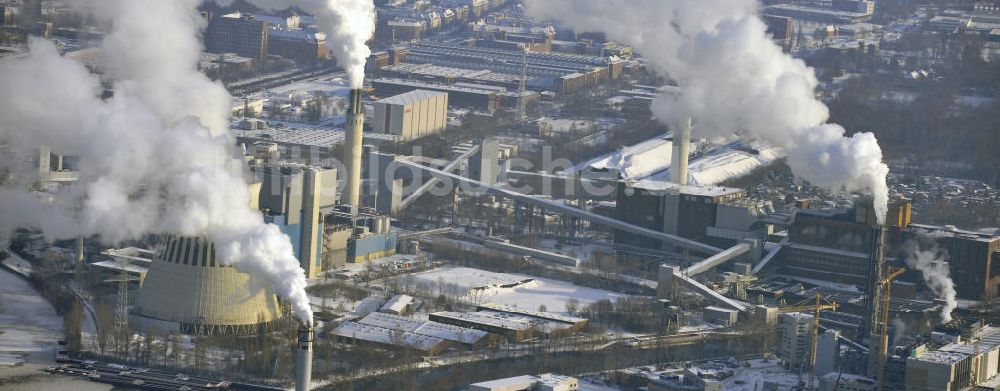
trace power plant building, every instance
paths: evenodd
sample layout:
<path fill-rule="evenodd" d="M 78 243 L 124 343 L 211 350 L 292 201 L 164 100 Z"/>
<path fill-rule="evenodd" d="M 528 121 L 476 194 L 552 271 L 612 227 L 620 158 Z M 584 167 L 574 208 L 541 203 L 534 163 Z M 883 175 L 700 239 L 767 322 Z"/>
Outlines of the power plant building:
<path fill-rule="evenodd" d="M 283 233 L 289 236 L 296 255 L 308 277 L 313 277 L 323 270 L 330 268 L 332 264 L 323 265 L 326 235 L 327 231 L 320 209 L 334 206 L 337 200 L 337 171 L 332 169 L 304 166 L 291 164 L 265 166 L 256 170 L 256 174 L 263 181 L 259 198 L 260 208 L 264 215 L 265 222 L 277 225 Z"/>
<path fill-rule="evenodd" d="M 131 309 L 130 323 L 139 325 L 141 329 L 155 329 L 164 332 L 176 332 L 211 335 L 219 334 L 234 335 L 251 335 L 272 330 L 284 319 L 282 309 L 273 290 L 267 285 L 253 282 L 250 275 L 223 264 L 216 259 L 216 245 L 205 238 L 164 235 L 137 294 L 135 304 Z M 261 182 L 249 184 L 250 208 L 258 208 Z"/>
<path fill-rule="evenodd" d="M 146 278 L 137 295 L 130 322 L 144 329 L 155 328 L 161 331 L 213 335 L 217 334 L 238 335 L 251 335 L 272 329 L 276 322 L 282 319 L 283 312 L 273 291 L 265 285 L 253 284 L 250 275 L 237 271 L 234 267 L 224 265 L 217 261 L 215 244 L 205 239 L 167 235 L 149 268 Z"/>
<path fill-rule="evenodd" d="M 931 240 L 948 253 L 947 260 L 958 298 L 972 300 L 986 300 L 997 297 L 1000 292 L 1000 236 L 993 234 L 975 231 L 962 230 L 949 226 L 936 226 L 917 224 L 910 224 L 902 234 L 902 241 L 921 238 L 925 240 Z"/>
<path fill-rule="evenodd" d="M 399 141 L 404 142 L 440 132 L 445 129 L 447 122 L 448 93 L 439 91 L 415 90 L 409 92 L 382 99 L 374 103 L 374 116 L 372 126 L 375 132 L 392 134 L 399 136 Z"/>

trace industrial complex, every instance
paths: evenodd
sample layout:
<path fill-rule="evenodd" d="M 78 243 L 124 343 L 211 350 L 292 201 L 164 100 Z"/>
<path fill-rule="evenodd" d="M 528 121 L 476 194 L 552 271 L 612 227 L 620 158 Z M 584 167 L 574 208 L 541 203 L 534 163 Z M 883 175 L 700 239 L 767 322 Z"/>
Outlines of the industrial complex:
<path fill-rule="evenodd" d="M 1000 7 L 993 2 L 822 1 L 628 2 L 533 0 L 399 0 L 122 2 L 85 10 L 61 0 L 0 0 L 0 367 L 0 383 L 28 389 L 78 389 L 81 381 L 119 389 L 164 390 L 665 390 L 744 390 L 965 391 L 1000 390 L 1000 196 L 992 134 L 1000 84 Z M 937 135 L 923 121 L 962 136 Z"/>

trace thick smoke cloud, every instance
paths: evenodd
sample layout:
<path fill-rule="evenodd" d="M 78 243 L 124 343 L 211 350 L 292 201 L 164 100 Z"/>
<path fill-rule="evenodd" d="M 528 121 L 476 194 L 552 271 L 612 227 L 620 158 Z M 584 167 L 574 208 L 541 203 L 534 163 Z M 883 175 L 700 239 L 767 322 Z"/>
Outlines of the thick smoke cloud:
<path fill-rule="evenodd" d="M 338 62 L 347 72 L 352 88 L 361 88 L 364 76 L 365 63 L 371 52 L 366 43 L 374 34 L 375 26 L 375 8 L 372 0 L 249 0 L 259 7 L 273 9 L 283 9 L 293 5 L 300 7 L 306 11 L 315 15 L 318 28 L 327 33 L 327 45 L 331 50 Z"/>
<path fill-rule="evenodd" d="M 61 189 L 56 195 L 40 197 L 29 190 L 38 178 L 28 158 L 4 157 L 14 177 L 0 189 L 0 235 L 22 226 L 41 228 L 49 239 L 71 238 L 81 235 L 98 235 L 101 240 L 110 244 L 147 235 L 168 233 L 190 236 L 204 236 L 216 243 L 219 260 L 268 284 L 289 303 L 301 321 L 312 323 L 312 314 L 305 291 L 306 281 L 288 238 L 276 226 L 265 224 L 260 213 L 250 207 L 250 194 L 241 163 L 235 157 L 226 125 L 231 100 L 224 87 L 205 78 L 196 68 L 200 50 L 197 0 L 97 0 L 75 3 L 99 16 L 109 16 L 113 29 L 103 42 L 103 61 L 114 84 L 114 96 L 103 101 L 100 80 L 79 63 L 60 56 L 51 42 L 33 38 L 27 57 L 0 62 L 0 140 L 11 151 L 35 152 L 40 146 L 49 146 L 54 153 L 78 157 L 79 181 Z"/>
<path fill-rule="evenodd" d="M 950 277 L 950 271 L 948 263 L 949 253 L 944 249 L 940 248 L 933 239 L 926 238 L 921 240 L 912 240 L 905 242 L 903 246 L 907 266 L 920 271 L 926 284 L 945 304 L 941 311 L 941 323 L 949 323 L 952 319 L 951 313 L 957 306 L 957 295 L 954 282 Z"/>
<path fill-rule="evenodd" d="M 814 91 L 818 83 L 813 70 L 800 60 L 790 57 L 771 41 L 759 16 L 756 0 L 701 0 L 697 1 L 633 0 L 533 0 L 527 2 L 527 11 L 538 18 L 552 20 L 578 31 L 603 31 L 609 38 L 631 45 L 647 59 L 654 70 L 676 82 L 681 88 L 679 95 L 661 95 L 654 104 L 654 114 L 667 124 L 676 124 L 688 117 L 694 118 L 696 134 L 703 137 L 738 137 L 762 140 L 783 149 L 796 176 L 827 188 L 853 190 L 867 189 L 872 191 L 878 216 L 884 221 L 888 196 L 886 181 L 888 167 L 882 163 L 882 151 L 871 133 L 859 133 L 847 138 L 842 126 L 825 123 L 830 115 L 827 107 L 815 97 Z"/>

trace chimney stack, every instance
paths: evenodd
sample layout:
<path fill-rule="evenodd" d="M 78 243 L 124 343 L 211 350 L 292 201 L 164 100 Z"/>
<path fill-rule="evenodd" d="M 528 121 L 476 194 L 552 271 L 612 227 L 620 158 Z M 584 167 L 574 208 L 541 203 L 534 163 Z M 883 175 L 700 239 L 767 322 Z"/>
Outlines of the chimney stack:
<path fill-rule="evenodd" d="M 299 327 L 298 338 L 297 359 L 296 372 L 296 391 L 308 391 L 310 388 L 312 364 L 312 345 L 314 337 L 314 328 L 310 325 L 303 325 Z"/>
<path fill-rule="evenodd" d="M 688 175 L 688 160 L 691 131 L 691 118 L 688 118 L 681 123 L 678 129 L 674 131 L 672 149 L 672 160 L 670 168 L 671 178 L 672 181 L 682 186 L 687 185 Z"/>
<path fill-rule="evenodd" d="M 343 161 L 346 173 L 344 191 L 340 204 L 349 205 L 355 212 L 360 205 L 361 169 L 363 134 L 364 116 L 360 89 L 352 89 L 350 93 L 350 104 L 345 127 L 345 144 Z"/>

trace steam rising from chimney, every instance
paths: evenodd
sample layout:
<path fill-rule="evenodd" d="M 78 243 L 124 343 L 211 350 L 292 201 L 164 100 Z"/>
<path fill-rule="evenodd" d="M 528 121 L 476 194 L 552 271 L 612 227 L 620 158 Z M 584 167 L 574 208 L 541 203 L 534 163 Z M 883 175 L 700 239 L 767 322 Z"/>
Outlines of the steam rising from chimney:
<path fill-rule="evenodd" d="M 907 266 L 920 271 L 926 284 L 945 304 L 941 311 L 941 323 L 949 323 L 952 319 L 951 313 L 957 306 L 957 295 L 954 282 L 950 277 L 950 270 L 947 261 L 949 255 L 947 251 L 939 247 L 934 240 L 929 238 L 922 240 L 909 240 L 903 244 Z"/>
<path fill-rule="evenodd" d="M 250 0 L 256 5 L 263 8 L 282 9 L 291 6 L 298 6 L 315 15 L 318 27 L 327 34 L 327 45 L 340 65 L 346 70 L 352 88 L 361 88 L 364 77 L 365 62 L 372 52 L 366 43 L 373 36 L 375 29 L 375 8 L 372 0 Z"/>
<path fill-rule="evenodd" d="M 756 0 L 709 0 L 687 1 L 637 0 L 531 0 L 526 3 L 529 14 L 539 18 L 554 20 L 578 31 L 604 31 L 609 38 L 631 45 L 649 61 L 651 66 L 663 76 L 675 81 L 682 89 L 678 95 L 660 95 L 653 108 L 655 116 L 666 124 L 676 124 L 688 117 L 694 117 L 700 137 L 727 138 L 734 136 L 765 141 L 784 150 L 794 174 L 819 186 L 835 189 L 872 191 L 879 222 L 884 222 L 888 199 L 886 180 L 888 168 L 882 161 L 882 151 L 871 133 L 857 133 L 848 137 L 844 128 L 835 124 L 826 124 L 829 114 L 827 107 L 814 96 L 818 83 L 813 70 L 802 61 L 791 57 L 771 41 L 759 16 Z"/>
<path fill-rule="evenodd" d="M 30 164 L 5 152 L 2 164 L 14 175 L 0 189 L 0 236 L 21 226 L 41 228 L 49 240 L 95 235 L 108 245 L 153 234 L 173 233 L 188 236 L 204 236 L 216 243 L 218 260 L 273 286 L 276 293 L 291 305 L 296 316 L 308 325 L 313 320 L 305 288 L 306 280 L 289 240 L 276 226 L 265 224 L 260 213 L 250 207 L 250 196 L 241 161 L 236 158 L 227 129 L 230 96 L 220 84 L 210 81 L 196 69 L 201 50 L 198 30 L 201 20 L 196 8 L 201 0 L 88 0 L 72 3 L 98 17 L 109 17 L 113 29 L 101 44 L 108 77 L 114 80 L 114 97 L 102 101 L 101 81 L 80 63 L 60 56 L 52 42 L 32 38 L 28 57 L 0 61 L 0 143 L 17 152 L 35 151 L 44 144 L 56 153 L 78 157 L 80 180 L 44 201 L 28 191 L 38 178 Z"/>

